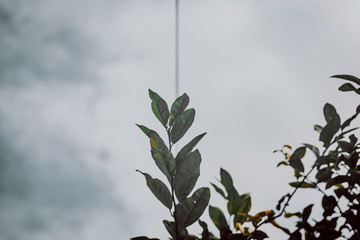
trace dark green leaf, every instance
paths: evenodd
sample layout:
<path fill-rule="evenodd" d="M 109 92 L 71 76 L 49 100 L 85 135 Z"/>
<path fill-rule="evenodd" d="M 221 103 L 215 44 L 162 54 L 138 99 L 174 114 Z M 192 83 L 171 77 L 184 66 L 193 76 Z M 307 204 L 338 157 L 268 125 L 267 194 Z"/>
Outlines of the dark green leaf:
<path fill-rule="evenodd" d="M 356 113 L 359 114 L 360 114 L 360 105 L 358 105 L 356 109 Z"/>
<path fill-rule="evenodd" d="M 225 170 L 222 167 L 220 170 L 220 178 L 221 176 L 220 180 L 222 184 L 225 188 L 228 193 L 232 188 L 233 190 L 233 183 L 231 175 Z"/>
<path fill-rule="evenodd" d="M 299 170 L 300 172 L 304 172 L 304 166 L 301 160 L 304 156 L 306 152 L 306 148 L 304 147 L 299 147 L 301 148 L 297 148 L 291 156 L 289 160 L 289 164 L 295 169 Z"/>
<path fill-rule="evenodd" d="M 341 85 L 338 90 L 345 92 L 349 91 L 353 91 L 357 89 L 353 86 L 353 85 L 349 83 L 344 83 L 346 84 Z"/>
<path fill-rule="evenodd" d="M 344 151 L 348 153 L 350 153 L 354 150 L 354 146 L 350 143 L 345 141 L 338 141 L 338 144 L 340 148 Z"/>
<path fill-rule="evenodd" d="M 284 214 L 285 219 L 286 218 L 290 218 L 294 216 L 299 217 L 299 218 L 303 215 L 299 212 L 293 213 L 291 213 L 288 212 Z"/>
<path fill-rule="evenodd" d="M 324 147 L 329 147 L 331 141 L 333 137 L 340 128 L 340 121 L 341 123 L 340 117 L 336 112 L 335 108 L 330 104 L 326 104 L 324 107 L 324 115 L 327 122 L 327 124 L 323 129 L 320 134 L 320 138 L 318 139 L 324 143 Z"/>
<path fill-rule="evenodd" d="M 342 130 L 348 126 L 349 126 L 352 121 L 357 117 L 359 113 L 355 113 L 355 114 L 345 121 L 341 126 L 341 130 Z"/>
<path fill-rule="evenodd" d="M 185 158 L 193 149 L 197 144 L 205 135 L 207 133 L 204 133 L 199 135 L 192 140 L 181 149 L 175 158 L 177 167 L 179 167 L 181 163 Z"/>
<path fill-rule="evenodd" d="M 330 216 L 333 212 L 334 214 L 334 209 L 337 205 L 337 201 L 336 201 L 335 197 L 331 196 L 327 196 L 325 195 L 322 200 L 322 206 L 324 210 L 323 217 Z"/>
<path fill-rule="evenodd" d="M 234 222 L 234 228 L 236 228 L 238 224 L 238 223 L 242 224 L 247 220 L 248 216 L 247 214 L 241 212 L 237 212 L 234 217 L 233 224 Z"/>
<path fill-rule="evenodd" d="M 283 196 L 282 196 L 280 200 L 278 202 L 276 208 L 278 210 L 280 210 L 281 206 L 281 205 L 284 201 L 287 196 L 288 198 L 288 194 Z"/>
<path fill-rule="evenodd" d="M 168 149 L 162 142 L 152 138 L 150 138 L 151 152 L 153 158 L 156 164 L 161 171 L 168 179 L 169 183 L 173 182 L 172 181 L 172 177 L 174 173 L 176 167 L 176 163 L 174 158 L 172 154 Z"/>
<path fill-rule="evenodd" d="M 165 145 L 164 141 L 162 139 L 157 132 L 146 127 L 142 125 L 136 124 L 149 138 L 152 138 L 157 140 L 161 142 Z"/>
<path fill-rule="evenodd" d="M 264 240 L 262 239 L 268 238 L 268 236 L 265 232 L 258 230 L 257 230 L 253 232 L 252 235 L 255 239 L 260 240 Z"/>
<path fill-rule="evenodd" d="M 165 128 L 166 127 L 169 117 L 169 110 L 167 105 L 165 101 L 156 93 L 149 89 L 149 95 L 152 101 L 151 107 L 152 105 L 152 110 L 154 114 L 162 124 Z"/>
<path fill-rule="evenodd" d="M 302 215 L 303 220 L 305 223 L 308 219 L 310 215 L 312 210 L 313 204 L 311 204 L 305 208 L 304 209 Z"/>
<path fill-rule="evenodd" d="M 161 239 L 155 238 L 149 238 L 145 236 L 141 236 L 137 237 L 131 238 L 131 240 L 159 240 Z"/>
<path fill-rule="evenodd" d="M 168 188 L 167 187 L 161 180 L 157 179 L 153 179 L 149 174 L 141 172 L 142 171 L 136 170 L 139 172 L 144 175 L 146 179 L 147 185 L 151 191 L 161 203 L 163 203 L 167 208 L 171 209 L 172 207 L 172 201 L 171 194 Z"/>
<path fill-rule="evenodd" d="M 215 225 L 219 230 L 226 229 L 230 228 L 229 227 L 226 220 L 224 215 L 222 211 L 219 208 L 209 205 L 209 213 L 210 217 Z"/>
<path fill-rule="evenodd" d="M 216 191 L 217 192 L 222 196 L 224 197 L 225 200 L 226 198 L 225 194 L 223 190 L 213 183 L 210 183 L 214 188 Z"/>
<path fill-rule="evenodd" d="M 285 228 L 280 225 L 274 220 L 270 222 L 272 223 L 271 224 L 275 227 L 280 229 L 286 233 L 286 234 L 290 235 L 290 231 L 286 228 Z"/>
<path fill-rule="evenodd" d="M 209 240 L 210 238 L 210 234 L 208 229 L 208 225 L 206 224 L 207 223 L 200 220 L 198 220 L 199 225 L 201 226 L 203 230 L 201 236 L 202 234 L 202 240 Z"/>
<path fill-rule="evenodd" d="M 286 161 L 282 161 L 278 163 L 277 166 L 278 167 L 282 165 L 288 166 L 290 164 Z"/>
<path fill-rule="evenodd" d="M 203 187 L 194 192 L 194 193 L 191 197 L 184 200 L 184 201 L 177 205 L 177 217 L 179 224 L 180 229 L 184 228 L 191 225 L 192 224 L 200 218 L 207 206 L 209 202 L 210 196 L 210 189 L 205 187 Z"/>
<path fill-rule="evenodd" d="M 236 214 L 239 208 L 241 200 L 241 196 L 240 196 L 237 191 L 234 187 L 228 191 L 228 201 L 227 206 L 228 212 L 231 216 L 232 215 Z"/>
<path fill-rule="evenodd" d="M 171 222 L 167 220 L 163 220 L 163 225 L 164 223 L 165 227 L 169 233 L 174 239 L 176 235 L 176 234 L 175 231 L 176 233 L 175 226 L 175 222 L 172 222 L 171 220 Z"/>
<path fill-rule="evenodd" d="M 360 85 L 360 79 L 356 77 L 351 75 L 342 74 L 340 75 L 335 75 L 330 77 L 333 78 L 338 78 L 350 81 L 355 83 L 359 85 Z"/>
<path fill-rule="evenodd" d="M 322 133 L 321 132 L 323 128 L 322 126 L 318 125 L 314 125 L 314 130 L 318 132 L 318 133 Z"/>
<path fill-rule="evenodd" d="M 189 102 L 189 98 L 187 94 L 185 92 L 182 96 L 178 97 L 172 105 L 171 107 L 170 116 L 170 125 L 171 127 L 174 121 L 186 108 Z"/>
<path fill-rule="evenodd" d="M 326 185 L 326 189 L 327 189 L 335 185 L 350 181 L 351 183 L 351 179 L 349 177 L 345 176 L 337 176 L 334 178 L 330 179 Z"/>
<path fill-rule="evenodd" d="M 320 156 L 320 152 L 318 148 L 316 146 L 309 144 L 304 143 L 303 145 L 309 149 L 314 153 L 316 157 L 319 157 Z"/>
<path fill-rule="evenodd" d="M 296 188 L 315 188 L 314 185 L 310 184 L 311 183 L 301 182 L 303 183 L 299 182 L 290 182 L 289 185 Z"/>
<path fill-rule="evenodd" d="M 185 134 L 188 130 L 192 124 L 194 120 L 195 114 L 195 110 L 191 108 L 192 109 L 189 109 L 180 114 L 175 120 L 173 127 L 170 134 L 172 143 L 175 143 L 181 139 Z"/>
<path fill-rule="evenodd" d="M 325 168 L 321 169 L 317 172 L 316 177 L 318 180 L 318 182 L 326 182 L 331 178 L 332 174 L 332 170 L 331 170 L 332 168 L 330 167 Z"/>
<path fill-rule="evenodd" d="M 175 192 L 177 197 L 180 202 L 188 196 L 193 189 L 196 183 L 198 178 L 200 175 L 200 170 L 201 156 L 198 150 L 195 150 L 195 151 L 191 153 L 185 158 L 180 166 L 177 170 L 174 180 L 174 186 Z"/>
<path fill-rule="evenodd" d="M 237 212 L 244 213 L 246 214 L 250 211 L 251 207 L 251 198 L 250 194 L 244 194 L 240 196 L 240 201 L 239 206 Z"/>

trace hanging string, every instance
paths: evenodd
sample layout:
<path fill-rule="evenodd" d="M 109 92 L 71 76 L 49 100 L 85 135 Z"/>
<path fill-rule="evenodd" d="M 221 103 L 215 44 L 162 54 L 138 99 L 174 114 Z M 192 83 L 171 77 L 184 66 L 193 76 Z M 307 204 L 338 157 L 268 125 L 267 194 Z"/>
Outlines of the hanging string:
<path fill-rule="evenodd" d="M 175 41 L 175 97 L 177 98 L 179 95 L 179 0 L 175 0 Z"/>

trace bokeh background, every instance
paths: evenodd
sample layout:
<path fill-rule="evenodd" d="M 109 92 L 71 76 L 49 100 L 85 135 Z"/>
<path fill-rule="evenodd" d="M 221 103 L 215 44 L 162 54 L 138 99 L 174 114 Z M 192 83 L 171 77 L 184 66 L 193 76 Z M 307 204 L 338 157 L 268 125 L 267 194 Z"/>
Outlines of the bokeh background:
<path fill-rule="evenodd" d="M 160 131 L 162 127 L 151 111 L 147 90 L 152 88 L 171 104 L 174 99 L 174 26 L 175 0 L 0 0 L 0 240 L 61 240 L 128 239 L 133 236 L 144 235 L 166 239 L 167 235 L 161 221 L 169 218 L 168 212 L 146 187 L 144 177 L 134 171 L 139 169 L 163 180 L 150 155 L 148 139 L 134 124 L 139 123 Z M 202 155 L 201 174 L 197 186 L 210 186 L 209 182 L 215 182 L 221 166 L 230 172 L 240 193 L 251 192 L 253 209 L 252 213 L 274 207 L 280 196 L 291 190 L 287 183 L 293 177 L 290 169 L 276 167 L 282 156 L 271 152 L 285 144 L 297 146 L 304 142 L 319 144 L 312 124 L 323 124 L 322 107 L 327 102 L 332 103 L 344 118 L 352 114 L 359 102 L 358 97 L 350 93 L 340 93 L 336 90 L 342 81 L 328 78 L 335 74 L 346 73 L 360 76 L 360 2 L 355 0 L 342 1 L 330 0 L 275 0 L 269 1 L 247 0 L 180 0 L 180 93 L 186 92 L 190 97 L 190 106 L 197 110 L 195 122 L 179 145 L 183 144 L 202 132 L 209 132 L 198 146 Z M 294 208 L 304 206 L 309 202 L 318 201 L 318 196 L 305 193 L 293 201 Z M 214 190 L 210 204 L 225 208 L 224 203 Z M 270 230 L 271 239 L 286 239 L 281 232 Z M 202 219 L 208 221 L 211 230 L 217 233 L 206 212 Z M 190 228 L 194 234 L 201 230 L 197 226 Z M 309 157 L 307 164 L 314 160 Z"/>

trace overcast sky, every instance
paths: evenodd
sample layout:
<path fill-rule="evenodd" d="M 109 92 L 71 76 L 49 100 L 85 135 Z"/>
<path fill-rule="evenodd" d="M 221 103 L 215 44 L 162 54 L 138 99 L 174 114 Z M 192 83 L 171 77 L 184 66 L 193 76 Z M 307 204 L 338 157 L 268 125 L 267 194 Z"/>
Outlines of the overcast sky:
<path fill-rule="evenodd" d="M 134 124 L 139 123 L 160 131 L 162 127 L 152 114 L 147 90 L 151 88 L 171 104 L 174 99 L 174 0 L 31 0 L 0 0 L 0 210 L 0 238 L 6 240 L 61 240 L 127 239 L 134 236 L 143 235 L 164 239 L 168 236 L 162 224 L 162 219 L 170 219 L 169 213 L 152 195 L 145 184 L 145 180 L 135 169 L 150 173 L 155 177 L 163 179 L 150 156 L 148 139 Z M 336 106 L 343 118 L 352 114 L 358 103 L 358 97 L 350 93 L 340 93 L 336 90 L 342 81 L 328 78 L 335 74 L 345 73 L 360 76 L 360 2 L 355 0 L 342 1 L 328 0 L 275 0 L 269 1 L 247 0 L 180 0 L 180 93 L 186 92 L 190 97 L 190 107 L 196 108 L 197 114 L 192 128 L 179 144 L 183 145 L 201 132 L 209 132 L 198 146 L 202 156 L 201 175 L 196 187 L 207 186 L 218 177 L 220 166 L 231 172 L 239 193 L 251 192 L 253 200 L 253 213 L 275 207 L 278 198 L 291 189 L 287 185 L 292 175 L 290 169 L 275 167 L 282 157 L 271 152 L 285 144 L 297 146 L 304 142 L 317 144 L 318 135 L 313 131 L 313 124 L 323 124 L 322 107 L 327 101 Z M 302 195 L 293 204 L 300 207 L 318 199 Z M 213 192 L 210 204 L 224 207 L 224 202 Z M 272 240 L 284 238 L 282 233 L 271 231 Z M 204 215 L 214 233 L 219 234 L 210 222 L 206 211 Z M 200 228 L 194 227 L 192 233 L 198 233 Z"/>

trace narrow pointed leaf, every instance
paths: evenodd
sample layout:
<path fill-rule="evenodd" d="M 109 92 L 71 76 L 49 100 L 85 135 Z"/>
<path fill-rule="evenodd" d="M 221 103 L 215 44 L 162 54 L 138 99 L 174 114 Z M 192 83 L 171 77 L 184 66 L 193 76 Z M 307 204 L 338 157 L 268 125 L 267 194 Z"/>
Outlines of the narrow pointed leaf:
<path fill-rule="evenodd" d="M 188 196 L 193 189 L 196 183 L 198 178 L 200 175 L 200 170 L 201 156 L 198 150 L 195 150 L 195 151 L 191 153 L 185 158 L 180 166 L 177 170 L 174 180 L 174 185 L 175 193 L 177 197 L 180 202 Z"/>
<path fill-rule="evenodd" d="M 196 137 L 187 144 L 180 150 L 175 159 L 176 159 L 176 163 L 177 167 L 179 167 L 181 163 L 185 158 L 193 149 L 197 144 L 206 134 L 207 133 L 202 133 L 204 134 L 201 134 Z"/>
<path fill-rule="evenodd" d="M 341 130 L 342 130 L 350 125 L 351 122 L 357 117 L 359 113 L 355 113 L 355 114 L 345 121 L 341 126 Z"/>
<path fill-rule="evenodd" d="M 185 134 L 188 130 L 192 124 L 194 120 L 195 114 L 195 110 L 191 108 L 192 109 L 189 109 L 180 114 L 175 120 L 173 127 L 170 134 L 172 143 L 175 143 L 181 139 Z"/>
<path fill-rule="evenodd" d="M 231 176 L 227 171 L 222 168 L 220 170 L 220 177 L 222 185 L 224 186 L 227 192 L 229 192 L 233 187 L 233 181 Z"/>
<path fill-rule="evenodd" d="M 177 218 L 179 225 L 180 229 L 182 229 L 189 226 L 199 219 L 208 205 L 210 197 L 210 189 L 206 187 L 203 187 L 194 192 L 192 196 L 188 198 L 181 202 L 177 206 Z"/>
<path fill-rule="evenodd" d="M 304 172 L 304 166 L 301 160 L 304 156 L 306 152 L 306 148 L 304 147 L 299 147 L 301 148 L 297 148 L 291 156 L 289 160 L 289 164 L 295 169 L 301 172 Z"/>
<path fill-rule="evenodd" d="M 165 101 L 156 93 L 149 89 L 149 95 L 152 101 L 151 107 L 152 105 L 152 110 L 154 114 L 162 124 L 164 126 L 166 126 L 169 118 L 169 110 L 167 105 Z"/>
<path fill-rule="evenodd" d="M 136 170 L 139 172 L 144 175 L 146 179 L 147 185 L 151 191 L 160 202 L 170 209 L 172 208 L 172 201 L 171 194 L 168 188 L 167 187 L 161 180 L 152 178 L 149 174 L 141 172 L 142 171 Z"/>
<path fill-rule="evenodd" d="M 311 204 L 305 208 L 304 209 L 302 215 L 303 220 L 305 223 L 308 219 L 310 215 L 312 210 L 313 204 Z"/>
<path fill-rule="evenodd" d="M 178 97 L 172 105 L 171 107 L 170 116 L 170 125 L 171 127 L 173 123 L 176 118 L 185 110 L 189 103 L 189 98 L 187 94 L 185 92 L 182 96 Z"/>
<path fill-rule="evenodd" d="M 145 126 L 137 124 L 136 125 L 150 138 L 152 138 L 157 140 L 161 142 L 161 144 L 166 146 L 163 140 L 156 131 L 150 129 Z"/>
<path fill-rule="evenodd" d="M 216 191 L 217 192 L 222 196 L 223 196 L 224 199 L 226 199 L 226 197 L 224 191 L 216 185 L 212 183 L 210 183 L 214 188 Z"/>
<path fill-rule="evenodd" d="M 360 79 L 354 76 L 350 75 L 343 74 L 341 75 L 335 75 L 330 77 L 333 78 L 338 78 L 350 81 L 355 83 L 359 85 L 360 85 Z"/>
<path fill-rule="evenodd" d="M 209 214 L 211 219 L 215 225 L 220 231 L 224 229 L 228 229 L 229 227 L 225 218 L 224 214 L 219 208 L 209 205 Z"/>
<path fill-rule="evenodd" d="M 315 188 L 314 185 L 310 184 L 311 183 L 301 182 L 290 182 L 289 185 L 296 188 L 296 187 L 299 188 Z"/>

